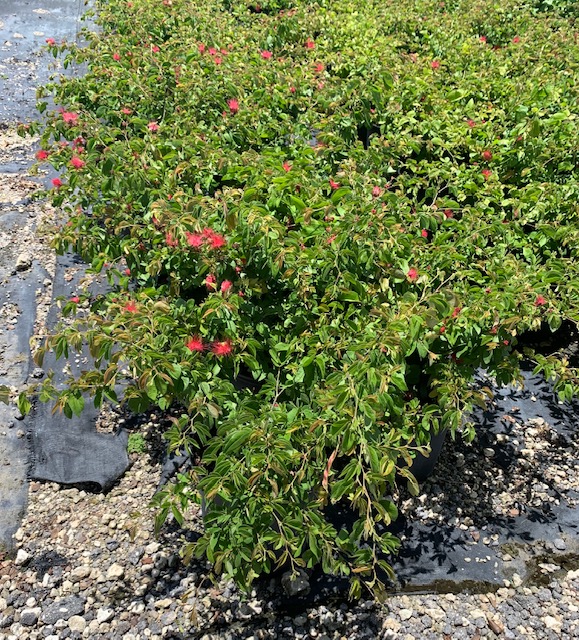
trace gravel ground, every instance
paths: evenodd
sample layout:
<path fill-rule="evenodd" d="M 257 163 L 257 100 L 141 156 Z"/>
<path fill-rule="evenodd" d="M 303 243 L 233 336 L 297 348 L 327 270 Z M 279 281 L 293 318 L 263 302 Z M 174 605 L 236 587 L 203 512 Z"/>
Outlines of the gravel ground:
<path fill-rule="evenodd" d="M 90 493 L 80 488 L 66 488 L 53 484 L 31 483 L 28 512 L 16 537 L 17 555 L 0 563 L 0 640 L 20 640 L 42 638 L 103 638 L 130 640 L 149 638 L 199 638 L 203 640 L 248 638 L 310 638 L 327 639 L 400 638 L 529 638 L 568 639 L 579 637 L 579 569 L 568 570 L 554 557 L 537 565 L 538 573 L 529 581 L 511 579 L 510 586 L 479 594 L 458 593 L 392 594 L 385 603 L 336 601 L 314 605 L 288 615 L 278 608 L 280 589 L 279 580 L 259 584 L 248 599 L 242 599 L 232 584 L 221 582 L 214 583 L 208 578 L 209 567 L 200 562 L 184 567 L 178 554 L 183 536 L 179 529 L 169 525 L 158 540 L 153 536 L 153 513 L 147 504 L 156 489 L 161 471 L 158 454 L 151 444 L 149 453 L 135 454 L 131 468 L 107 495 Z M 439 500 L 417 498 L 403 507 L 409 517 L 412 511 L 428 519 L 456 517 L 440 493 Z M 450 443 L 436 475 L 425 486 L 427 490 L 441 483 L 450 466 L 461 456 L 468 458 L 468 446 Z M 492 510 L 508 508 L 516 496 L 503 492 L 500 478 L 496 490 L 483 482 L 478 489 L 493 492 Z M 154 416 L 143 426 L 145 434 L 159 432 L 160 422 Z M 193 530 L 201 526 L 200 516 L 194 507 L 188 517 Z M 149 444 L 156 439 L 147 435 Z"/>

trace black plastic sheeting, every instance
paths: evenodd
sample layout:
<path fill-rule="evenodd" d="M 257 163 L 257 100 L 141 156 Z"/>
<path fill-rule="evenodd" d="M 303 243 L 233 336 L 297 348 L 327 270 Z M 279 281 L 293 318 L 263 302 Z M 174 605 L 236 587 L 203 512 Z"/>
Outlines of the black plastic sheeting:
<path fill-rule="evenodd" d="M 53 403 L 37 403 L 27 420 L 31 447 L 30 479 L 49 481 L 67 485 L 90 484 L 103 491 L 108 490 L 130 465 L 127 450 L 128 432 L 120 429 L 114 433 L 97 432 L 95 425 L 99 413 L 89 397 L 85 397 L 85 408 L 80 416 L 69 419 L 60 412 L 52 413 Z M 78 284 L 85 271 L 85 265 L 73 256 L 68 255 L 58 258 L 53 287 L 53 301 L 47 321 L 49 331 L 55 327 L 59 319 L 59 310 L 55 301 L 60 295 L 68 299 L 78 291 Z M 62 371 L 68 365 L 73 374 L 83 368 L 91 368 L 92 361 L 88 353 L 77 354 L 73 351 L 67 359 L 56 360 L 53 353 L 46 353 L 42 368 L 47 372 L 52 369 L 55 373 L 53 380 L 57 387 L 64 388 L 64 382 L 69 376 Z M 97 284 L 92 287 L 92 294 L 104 289 L 102 285 Z M 64 277 L 66 273 L 73 278 L 67 282 Z"/>

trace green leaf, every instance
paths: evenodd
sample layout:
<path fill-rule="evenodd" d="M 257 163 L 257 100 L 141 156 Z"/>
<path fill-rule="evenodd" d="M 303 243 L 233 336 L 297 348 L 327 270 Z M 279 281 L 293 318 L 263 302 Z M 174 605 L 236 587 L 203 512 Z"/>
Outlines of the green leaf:
<path fill-rule="evenodd" d="M 25 416 L 30 412 L 32 406 L 25 392 L 19 394 L 17 401 L 17 406 L 21 414 Z"/>
<path fill-rule="evenodd" d="M 5 404 L 9 404 L 10 398 L 11 393 L 9 388 L 8 387 L 4 385 L 0 385 L 0 402 L 4 403 Z"/>
<path fill-rule="evenodd" d="M 76 395 L 72 395 L 68 398 L 67 403 L 71 410 L 74 415 L 79 416 L 82 412 L 84 408 L 85 402 L 84 397 L 80 394 Z"/>

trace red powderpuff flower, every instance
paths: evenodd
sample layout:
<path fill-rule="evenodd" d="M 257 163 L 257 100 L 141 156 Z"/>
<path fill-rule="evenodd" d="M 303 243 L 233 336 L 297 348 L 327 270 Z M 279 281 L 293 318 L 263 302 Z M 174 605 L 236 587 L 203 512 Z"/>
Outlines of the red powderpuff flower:
<path fill-rule="evenodd" d="M 124 306 L 124 309 L 125 311 L 133 313 L 137 311 L 137 306 L 134 302 L 130 301 Z"/>
<path fill-rule="evenodd" d="M 49 46 L 55 46 L 56 44 L 56 42 L 54 38 L 48 38 L 47 37 L 46 42 Z"/>
<path fill-rule="evenodd" d="M 305 47 L 308 49 L 314 49 L 316 45 L 314 44 L 316 43 L 309 38 L 308 38 L 306 42 L 305 43 Z"/>
<path fill-rule="evenodd" d="M 57 188 L 57 189 L 63 186 L 63 185 L 62 181 L 58 178 L 53 178 L 51 182 L 52 182 L 53 187 Z"/>
<path fill-rule="evenodd" d="M 260 54 L 263 59 L 269 59 L 273 56 L 272 52 L 266 50 L 262 50 Z"/>
<path fill-rule="evenodd" d="M 440 66 L 440 62 L 437 60 L 433 60 L 431 63 L 431 68 L 434 70 L 438 69 Z"/>
<path fill-rule="evenodd" d="M 486 150 L 481 153 L 483 160 L 487 161 L 491 161 L 493 156 L 491 151 L 490 150 Z"/>
<path fill-rule="evenodd" d="M 206 48 L 205 45 L 206 44 L 200 43 L 198 46 L 198 50 L 200 53 L 204 53 Z"/>
<path fill-rule="evenodd" d="M 484 168 L 481 172 L 485 179 L 486 180 L 488 180 L 491 175 L 492 172 L 488 169 Z"/>
<path fill-rule="evenodd" d="M 535 300 L 534 305 L 537 307 L 547 304 L 547 300 L 541 295 L 538 295 Z"/>
<path fill-rule="evenodd" d="M 147 126 L 148 128 L 151 132 L 155 132 L 159 130 L 159 126 L 158 123 L 153 121 L 154 122 L 150 122 Z"/>
<path fill-rule="evenodd" d="M 130 268 L 126 268 L 124 271 L 124 274 L 128 276 L 131 275 L 131 271 Z"/>
<path fill-rule="evenodd" d="M 186 348 L 193 352 L 202 352 L 205 350 L 205 346 L 202 340 L 199 336 L 192 336 L 186 343 Z"/>
<path fill-rule="evenodd" d="M 171 247 L 175 247 L 178 246 L 178 241 L 174 238 L 170 232 L 167 232 L 165 237 L 166 241 L 166 244 Z"/>
<path fill-rule="evenodd" d="M 440 335 L 441 334 L 445 333 L 446 329 L 445 325 L 442 325 L 439 330 Z"/>
<path fill-rule="evenodd" d="M 452 314 L 452 318 L 456 318 L 459 314 L 461 310 L 461 307 L 458 307 L 458 306 L 454 308 Z"/>
<path fill-rule="evenodd" d="M 319 63 L 315 65 L 315 68 L 314 68 L 317 73 L 319 73 L 323 72 L 325 68 L 323 63 Z"/>
<path fill-rule="evenodd" d="M 80 302 L 80 298 L 78 296 L 74 296 L 70 298 L 70 302 L 75 303 L 73 304 L 78 304 Z"/>
<path fill-rule="evenodd" d="M 194 233 L 190 232 L 186 232 L 186 237 L 188 245 L 194 248 L 200 248 L 204 241 L 203 237 L 199 234 Z"/>
<path fill-rule="evenodd" d="M 205 279 L 204 282 L 205 286 L 209 289 L 215 289 L 216 287 L 216 279 L 215 275 L 211 274 L 208 274 Z"/>
<path fill-rule="evenodd" d="M 292 94 L 296 92 L 296 88 L 293 86 L 292 85 L 289 89 L 289 90 Z"/>
<path fill-rule="evenodd" d="M 73 112 L 69 112 L 63 111 L 62 113 L 62 117 L 65 123 L 70 124 L 75 124 L 78 118 L 78 114 Z"/>
<path fill-rule="evenodd" d="M 520 42 L 520 38 L 519 36 L 515 36 L 512 40 L 513 44 L 514 42 L 515 44 Z"/>
<path fill-rule="evenodd" d="M 372 196 L 375 197 L 379 197 L 382 193 L 382 188 L 379 186 L 377 185 L 373 187 L 372 192 Z"/>
<path fill-rule="evenodd" d="M 418 270 L 413 267 L 409 269 L 407 273 L 407 277 L 410 282 L 415 282 L 418 278 Z"/>
<path fill-rule="evenodd" d="M 40 161 L 44 161 L 45 160 L 49 157 L 49 153 L 45 150 L 39 150 L 36 154 L 36 159 Z"/>
<path fill-rule="evenodd" d="M 291 166 L 286 160 L 282 165 L 283 169 L 287 172 L 288 172 L 291 170 Z"/>
<path fill-rule="evenodd" d="M 479 41 L 486 44 L 487 40 L 486 36 L 482 35 L 484 36 L 480 36 Z"/>
<path fill-rule="evenodd" d="M 116 53 L 114 53 L 113 56 L 112 56 L 115 61 L 120 61 L 121 57 L 120 54 Z"/>
<path fill-rule="evenodd" d="M 71 159 L 70 164 L 76 169 L 80 169 L 86 164 L 83 160 L 76 156 L 75 156 Z"/>
<path fill-rule="evenodd" d="M 339 183 L 334 181 L 334 180 L 330 178 L 329 181 L 329 183 L 332 189 L 336 189 L 339 188 L 340 184 Z"/>
<path fill-rule="evenodd" d="M 422 229 L 421 234 L 422 237 L 424 238 L 428 238 L 428 230 L 424 229 Z"/>
<path fill-rule="evenodd" d="M 231 288 L 232 284 L 232 282 L 228 280 L 224 280 L 221 284 L 220 288 L 221 292 L 225 293 L 226 292 Z"/>
<path fill-rule="evenodd" d="M 226 240 L 221 234 L 213 233 L 208 239 L 209 246 L 213 249 L 218 249 L 224 247 L 226 244 Z"/>
<path fill-rule="evenodd" d="M 227 102 L 230 112 L 233 114 L 237 113 L 239 109 L 239 104 L 237 100 L 235 99 L 231 99 Z"/>
<path fill-rule="evenodd" d="M 232 352 L 232 346 L 229 340 L 219 341 L 213 343 L 212 347 L 212 351 L 215 355 L 220 356 L 229 356 Z"/>

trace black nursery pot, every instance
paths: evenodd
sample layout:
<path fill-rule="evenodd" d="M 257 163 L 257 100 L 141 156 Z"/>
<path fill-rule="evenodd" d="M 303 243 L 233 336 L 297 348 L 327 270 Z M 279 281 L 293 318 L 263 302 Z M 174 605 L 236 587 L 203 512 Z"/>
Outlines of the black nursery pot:
<path fill-rule="evenodd" d="M 433 472 L 436 464 L 441 453 L 445 439 L 447 434 L 447 430 L 441 430 L 437 435 L 432 435 L 430 443 L 431 453 L 427 456 L 418 453 L 409 469 L 419 482 L 426 480 Z"/>

